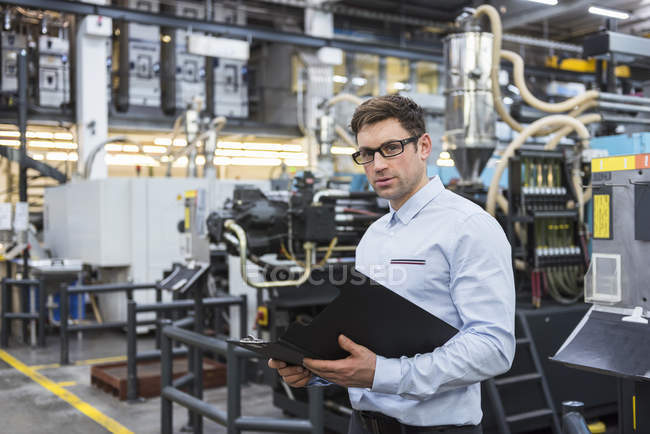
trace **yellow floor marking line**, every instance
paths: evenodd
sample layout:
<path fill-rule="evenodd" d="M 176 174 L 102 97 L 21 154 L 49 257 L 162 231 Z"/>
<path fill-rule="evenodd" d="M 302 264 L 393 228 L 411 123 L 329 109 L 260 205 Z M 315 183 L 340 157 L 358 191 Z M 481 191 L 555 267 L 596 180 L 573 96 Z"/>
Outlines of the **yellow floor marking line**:
<path fill-rule="evenodd" d="M 61 365 L 57 363 L 53 363 L 51 364 L 33 365 L 28 367 L 33 370 L 36 371 L 44 369 L 59 368 L 60 366 Z"/>
<path fill-rule="evenodd" d="M 72 406 L 108 430 L 109 432 L 117 434 L 134 434 L 134 433 L 113 419 L 107 416 L 92 406 L 46 377 L 21 362 L 3 350 L 0 350 L 0 359 L 35 382 L 61 399 L 67 402 Z"/>
<path fill-rule="evenodd" d="M 75 381 L 64 381 L 56 383 L 58 387 L 69 387 L 77 385 L 77 382 Z"/>

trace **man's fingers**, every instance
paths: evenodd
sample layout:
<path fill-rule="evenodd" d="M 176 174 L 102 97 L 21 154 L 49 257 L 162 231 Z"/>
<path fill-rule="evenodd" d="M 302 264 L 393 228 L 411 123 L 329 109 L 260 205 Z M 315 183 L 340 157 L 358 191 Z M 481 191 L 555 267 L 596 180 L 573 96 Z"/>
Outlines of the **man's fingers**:
<path fill-rule="evenodd" d="M 301 366 L 295 366 L 291 365 L 293 366 L 288 366 L 284 368 L 278 369 L 278 373 L 282 376 L 284 377 L 290 375 L 294 375 L 309 372 L 307 369 Z"/>
<path fill-rule="evenodd" d="M 354 354 L 361 346 L 357 344 L 353 341 L 345 336 L 341 334 L 338 339 L 339 346 L 344 350 L 351 354 Z"/>
<path fill-rule="evenodd" d="M 308 372 L 304 373 L 296 374 L 295 375 L 283 376 L 284 381 L 291 386 L 296 387 L 301 387 L 307 384 L 312 374 Z"/>
<path fill-rule="evenodd" d="M 273 359 L 269 359 L 268 364 L 269 367 L 273 369 L 279 369 L 287 367 L 287 363 L 282 361 Z"/>

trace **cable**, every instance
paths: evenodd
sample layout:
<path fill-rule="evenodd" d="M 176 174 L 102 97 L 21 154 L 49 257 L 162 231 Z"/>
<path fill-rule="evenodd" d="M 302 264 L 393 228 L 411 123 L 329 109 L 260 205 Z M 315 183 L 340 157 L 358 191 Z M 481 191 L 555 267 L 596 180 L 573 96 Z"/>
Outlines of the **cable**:
<path fill-rule="evenodd" d="M 507 165 L 508 159 L 513 156 L 515 151 L 521 147 L 526 140 L 536 132 L 550 125 L 555 125 L 559 124 L 572 125 L 577 131 L 580 138 L 584 140 L 588 140 L 590 136 L 588 131 L 584 124 L 575 118 L 565 115 L 550 115 L 534 122 L 523 130 L 509 145 L 504 152 L 496 167 L 488 192 L 486 204 L 486 209 L 493 217 L 495 213 L 496 198 L 498 193 L 499 185 L 499 181 Z"/>

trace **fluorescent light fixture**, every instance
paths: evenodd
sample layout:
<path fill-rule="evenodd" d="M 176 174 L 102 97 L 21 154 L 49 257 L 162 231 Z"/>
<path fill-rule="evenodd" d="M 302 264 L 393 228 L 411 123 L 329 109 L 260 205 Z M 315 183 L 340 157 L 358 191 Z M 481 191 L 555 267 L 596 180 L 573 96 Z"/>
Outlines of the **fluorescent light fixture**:
<path fill-rule="evenodd" d="M 510 97 L 507 96 L 503 98 L 503 103 L 507 105 L 510 105 L 514 103 L 514 100 Z"/>
<path fill-rule="evenodd" d="M 126 152 L 133 152 L 135 153 L 140 152 L 140 148 L 136 145 L 129 144 L 125 144 L 124 146 L 123 144 L 123 151 Z"/>
<path fill-rule="evenodd" d="M 557 5 L 558 1 L 559 0 L 528 0 L 528 1 L 552 6 Z"/>
<path fill-rule="evenodd" d="M 48 139 L 52 139 L 54 136 L 54 134 L 50 132 L 44 132 L 40 131 L 36 132 L 32 131 L 27 131 L 26 136 L 28 137 L 27 138 Z"/>
<path fill-rule="evenodd" d="M 282 150 L 284 151 L 297 152 L 301 152 L 303 149 L 302 145 L 289 144 L 285 144 L 282 146 Z"/>
<path fill-rule="evenodd" d="M 278 166 L 282 163 L 280 159 L 266 158 L 231 158 L 231 164 L 235 165 L 250 166 Z"/>
<path fill-rule="evenodd" d="M 106 144 L 104 147 L 105 150 L 111 152 L 122 152 L 122 145 L 118 144 Z"/>
<path fill-rule="evenodd" d="M 174 146 L 181 147 L 187 146 L 187 141 L 184 139 L 175 139 L 173 143 Z"/>
<path fill-rule="evenodd" d="M 20 133 L 19 131 L 3 130 L 5 131 L 0 131 L 0 136 L 7 137 L 20 137 Z"/>
<path fill-rule="evenodd" d="M 77 149 L 77 144 L 73 142 L 59 142 L 39 140 L 31 140 L 27 142 L 28 147 L 43 148 L 66 149 Z"/>
<path fill-rule="evenodd" d="M 32 157 L 34 160 L 40 161 L 44 159 L 44 155 L 42 154 L 33 154 Z"/>
<path fill-rule="evenodd" d="M 166 148 L 162 146 L 144 145 L 142 150 L 146 153 L 153 153 L 160 154 L 165 153 L 167 149 Z"/>
<path fill-rule="evenodd" d="M 248 142 L 241 145 L 243 149 L 251 150 L 274 151 L 279 151 L 282 149 L 282 145 L 278 143 L 258 143 Z"/>
<path fill-rule="evenodd" d="M 450 159 L 438 159 L 436 163 L 438 166 L 445 167 L 453 167 L 454 165 L 454 161 Z"/>
<path fill-rule="evenodd" d="M 71 152 L 72 153 L 60 152 L 48 152 L 45 157 L 46 160 L 53 161 L 77 161 L 78 157 L 77 153 Z"/>
<path fill-rule="evenodd" d="M 240 142 L 235 142 L 222 141 L 218 142 L 218 148 L 231 149 L 242 149 L 242 143 Z"/>
<path fill-rule="evenodd" d="M 308 165 L 308 161 L 306 160 L 299 160 L 289 159 L 284 161 L 287 166 L 294 167 L 304 167 Z"/>
<path fill-rule="evenodd" d="M 594 14 L 623 20 L 629 18 L 629 14 L 625 12 L 615 10 L 596 6 L 590 6 L 587 12 Z"/>
<path fill-rule="evenodd" d="M 333 81 L 337 83 L 343 83 L 343 84 L 347 83 L 348 80 L 347 77 L 339 75 L 334 75 L 333 77 Z"/>
<path fill-rule="evenodd" d="M 54 139 L 57 140 L 72 140 L 73 138 L 73 134 L 65 132 L 61 133 L 54 133 Z"/>
<path fill-rule="evenodd" d="M 195 161 L 197 165 L 204 165 L 206 161 L 204 156 L 202 155 L 200 155 L 196 157 Z"/>
<path fill-rule="evenodd" d="M 215 157 L 214 160 L 214 164 L 217 165 L 230 165 L 231 161 L 230 158 L 224 157 Z"/>
<path fill-rule="evenodd" d="M 170 138 L 158 137 L 154 139 L 154 144 L 156 145 L 165 146 L 169 146 L 173 143 L 172 142 Z"/>
<path fill-rule="evenodd" d="M 401 82 L 396 82 L 393 84 L 393 88 L 396 90 L 404 90 L 408 88 L 409 86 L 408 84 Z"/>
<path fill-rule="evenodd" d="M 149 156 L 143 155 L 117 154 L 107 154 L 105 158 L 105 162 L 109 165 L 126 166 L 133 166 L 137 165 L 142 166 L 158 166 L 158 162 Z"/>
<path fill-rule="evenodd" d="M 14 140 L 0 139 L 0 145 L 7 146 L 15 147 L 19 147 L 20 145 L 20 141 L 18 140 Z"/>
<path fill-rule="evenodd" d="M 356 150 L 355 148 L 347 146 L 332 146 L 330 150 L 331 153 L 335 155 L 349 155 L 353 154 Z"/>
<path fill-rule="evenodd" d="M 352 82 L 353 85 L 361 87 L 367 84 L 367 79 L 363 77 L 354 77 L 351 82 Z"/>
<path fill-rule="evenodd" d="M 439 156 L 440 159 L 450 159 L 451 157 L 450 153 L 447 151 L 442 151 Z"/>

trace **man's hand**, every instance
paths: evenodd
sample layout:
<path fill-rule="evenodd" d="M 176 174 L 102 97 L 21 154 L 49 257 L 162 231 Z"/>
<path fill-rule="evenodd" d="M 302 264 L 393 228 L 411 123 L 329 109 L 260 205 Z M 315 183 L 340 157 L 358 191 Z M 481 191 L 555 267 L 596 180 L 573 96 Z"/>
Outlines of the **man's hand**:
<path fill-rule="evenodd" d="M 303 359 L 303 365 L 316 375 L 331 382 L 347 387 L 353 387 L 368 388 L 372 387 L 375 372 L 376 354 L 371 351 L 367 348 L 357 344 L 343 335 L 340 335 L 338 341 L 341 348 L 351 354 L 347 358 L 333 361 L 323 360 L 316 360 L 307 358 Z"/>
<path fill-rule="evenodd" d="M 269 359 L 268 364 L 269 367 L 277 370 L 279 374 L 288 385 L 292 387 L 305 387 L 313 375 L 309 370 L 302 366 L 288 365 L 284 362 L 279 360 Z"/>

